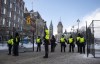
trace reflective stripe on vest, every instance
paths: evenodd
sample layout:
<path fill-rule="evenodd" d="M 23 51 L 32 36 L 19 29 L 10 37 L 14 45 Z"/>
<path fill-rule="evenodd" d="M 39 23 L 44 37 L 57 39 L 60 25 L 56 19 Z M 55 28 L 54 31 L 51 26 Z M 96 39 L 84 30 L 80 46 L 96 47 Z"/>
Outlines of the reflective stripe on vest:
<path fill-rule="evenodd" d="M 63 38 L 59 39 L 62 41 L 60 42 L 65 42 L 65 39 Z"/>
<path fill-rule="evenodd" d="M 80 37 L 77 37 L 77 41 L 79 41 Z"/>
<path fill-rule="evenodd" d="M 37 38 L 36 42 L 39 43 L 40 43 L 40 38 Z"/>
<path fill-rule="evenodd" d="M 18 42 L 18 38 L 16 38 L 16 42 Z"/>
<path fill-rule="evenodd" d="M 73 38 L 69 38 L 69 43 L 72 43 L 73 42 Z"/>
<path fill-rule="evenodd" d="M 47 30 L 45 30 L 46 35 L 49 35 L 49 31 Z"/>
<path fill-rule="evenodd" d="M 45 38 L 46 39 L 48 40 L 49 39 L 49 35 L 46 35 Z"/>
<path fill-rule="evenodd" d="M 82 38 L 80 38 L 80 43 L 84 43 L 85 41 L 84 37 Z"/>

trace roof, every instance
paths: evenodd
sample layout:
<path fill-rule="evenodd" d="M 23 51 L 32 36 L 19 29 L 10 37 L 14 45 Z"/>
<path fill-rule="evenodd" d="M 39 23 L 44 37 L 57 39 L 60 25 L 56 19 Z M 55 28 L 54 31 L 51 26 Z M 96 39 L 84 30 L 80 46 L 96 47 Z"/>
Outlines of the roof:
<path fill-rule="evenodd" d="M 62 26 L 63 27 L 61 20 L 58 24 L 58 26 Z"/>

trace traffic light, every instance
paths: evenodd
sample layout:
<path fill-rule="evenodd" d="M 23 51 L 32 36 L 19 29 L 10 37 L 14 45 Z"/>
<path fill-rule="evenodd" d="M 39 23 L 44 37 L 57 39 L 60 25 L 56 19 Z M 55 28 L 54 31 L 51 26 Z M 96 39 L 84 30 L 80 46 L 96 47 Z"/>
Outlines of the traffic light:
<path fill-rule="evenodd" d="M 31 23 L 31 19 L 29 15 L 27 18 L 27 24 L 30 24 Z"/>

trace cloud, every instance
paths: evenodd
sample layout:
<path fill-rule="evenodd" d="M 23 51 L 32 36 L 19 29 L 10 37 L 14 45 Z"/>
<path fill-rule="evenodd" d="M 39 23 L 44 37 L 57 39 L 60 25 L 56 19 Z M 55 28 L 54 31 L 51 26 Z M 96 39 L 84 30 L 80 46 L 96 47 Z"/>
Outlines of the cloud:
<path fill-rule="evenodd" d="M 94 20 L 100 20 L 100 8 L 97 9 L 93 12 L 83 17 L 82 22 L 80 22 L 80 27 L 85 26 L 86 26 L 86 20 L 87 22 L 88 27 L 91 23 L 93 19 Z M 94 27 L 99 27 L 99 28 L 94 28 L 94 35 L 96 38 L 100 38 L 99 33 L 100 35 L 100 25 L 100 21 L 94 21 Z"/>
<path fill-rule="evenodd" d="M 100 20 L 100 8 L 99 8 L 97 9 L 91 13 L 89 14 L 88 14 L 82 18 L 82 22 L 80 22 L 80 27 L 85 26 L 86 26 L 86 20 L 87 22 L 88 27 L 92 21 L 93 20 Z"/>

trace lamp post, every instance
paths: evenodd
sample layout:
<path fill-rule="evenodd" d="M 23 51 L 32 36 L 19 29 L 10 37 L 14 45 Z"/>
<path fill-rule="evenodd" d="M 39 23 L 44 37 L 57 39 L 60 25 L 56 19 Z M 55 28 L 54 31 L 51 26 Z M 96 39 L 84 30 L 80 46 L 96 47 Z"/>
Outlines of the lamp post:
<path fill-rule="evenodd" d="M 45 33 L 46 25 L 46 21 L 44 21 L 44 35 Z"/>
<path fill-rule="evenodd" d="M 33 19 L 34 22 L 32 26 L 33 26 L 33 31 L 32 29 L 33 35 L 33 53 L 34 51 L 34 36 L 36 35 L 34 35 L 36 28 L 36 21 L 37 20 Z"/>
<path fill-rule="evenodd" d="M 79 33 L 79 24 L 80 20 L 79 19 L 77 20 L 78 24 L 78 30 L 77 30 Z"/>

